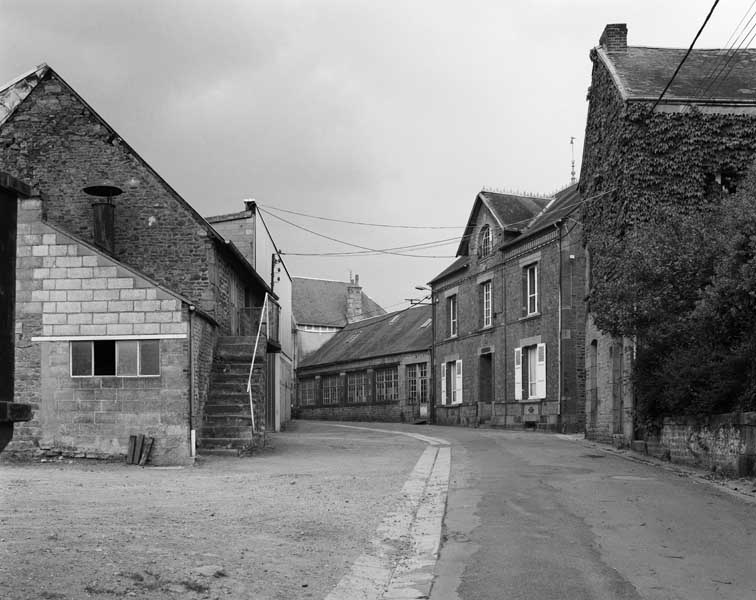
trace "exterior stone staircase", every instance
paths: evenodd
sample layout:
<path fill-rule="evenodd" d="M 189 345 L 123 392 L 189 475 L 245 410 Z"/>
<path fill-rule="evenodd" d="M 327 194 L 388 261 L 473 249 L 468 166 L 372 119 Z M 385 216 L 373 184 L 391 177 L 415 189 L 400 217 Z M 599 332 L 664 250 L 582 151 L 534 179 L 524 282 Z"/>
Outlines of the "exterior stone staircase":
<path fill-rule="evenodd" d="M 261 434 L 253 434 L 247 382 L 255 341 L 255 337 L 225 336 L 218 339 L 211 373 L 208 397 L 204 408 L 202 425 L 198 441 L 198 452 L 203 453 L 222 451 L 240 451 L 258 444 Z M 256 362 L 253 383 L 253 394 L 261 390 L 260 381 L 263 371 L 264 349 L 262 356 L 258 349 L 258 358 Z M 261 432 L 263 423 L 256 421 L 257 430 Z M 260 398 L 256 398 L 256 405 L 264 405 Z M 255 417 L 261 416 L 256 409 Z"/>

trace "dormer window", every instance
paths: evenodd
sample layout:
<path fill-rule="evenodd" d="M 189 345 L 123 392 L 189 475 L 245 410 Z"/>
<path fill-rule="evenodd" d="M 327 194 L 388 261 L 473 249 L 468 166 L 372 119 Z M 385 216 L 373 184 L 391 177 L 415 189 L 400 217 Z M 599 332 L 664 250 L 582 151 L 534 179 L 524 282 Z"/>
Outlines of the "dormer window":
<path fill-rule="evenodd" d="M 478 253 L 481 258 L 488 256 L 491 252 L 492 243 L 491 234 L 491 230 L 488 225 L 484 225 L 481 229 L 479 239 L 479 249 Z"/>

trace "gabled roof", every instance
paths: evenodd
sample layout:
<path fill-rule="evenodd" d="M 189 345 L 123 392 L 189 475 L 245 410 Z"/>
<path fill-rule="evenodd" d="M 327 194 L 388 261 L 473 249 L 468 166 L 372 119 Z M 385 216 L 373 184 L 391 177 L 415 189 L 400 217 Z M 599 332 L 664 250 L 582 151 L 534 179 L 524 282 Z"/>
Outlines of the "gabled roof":
<path fill-rule="evenodd" d="M 467 268 L 470 260 L 468 256 L 460 256 L 450 265 L 432 279 L 428 284 L 433 284 L 452 274 Z"/>
<path fill-rule="evenodd" d="M 351 285 L 347 282 L 297 277 L 292 277 L 292 298 L 294 318 L 298 324 L 314 325 L 332 327 L 344 327 L 347 323 L 347 288 Z M 386 311 L 362 291 L 362 317 L 373 317 L 377 315 L 384 315 Z"/>
<path fill-rule="evenodd" d="M 381 357 L 430 350 L 432 342 L 432 306 L 423 305 L 350 324 L 337 333 L 320 348 L 305 358 L 300 365 L 300 369 Z"/>
<path fill-rule="evenodd" d="M 464 234 L 457 251 L 457 256 L 466 256 L 469 251 L 469 241 L 474 232 L 480 210 L 485 208 L 491 213 L 502 231 L 520 231 L 532 217 L 539 213 L 547 203 L 548 199 L 539 197 L 486 191 L 481 191 L 476 197 L 466 226 Z"/>
<path fill-rule="evenodd" d="M 267 292 L 277 298 L 268 284 L 255 270 L 238 249 L 231 243 L 218 234 L 212 226 L 129 145 L 56 71 L 45 62 L 33 69 L 17 77 L 0 88 L 0 127 L 11 118 L 17 109 L 29 96 L 41 81 L 47 78 L 53 77 L 64 86 L 92 115 L 109 132 L 154 176 L 171 196 L 188 210 L 198 224 L 208 233 L 208 237 L 213 241 L 220 252 L 224 253 L 250 274 L 255 281 Z"/>
<path fill-rule="evenodd" d="M 557 192 L 554 197 L 544 209 L 523 230 L 520 236 L 507 243 L 507 246 L 514 244 L 543 230 L 554 225 L 567 217 L 581 205 L 581 197 L 578 190 L 578 184 L 574 183 Z"/>
<path fill-rule="evenodd" d="M 746 49 L 730 51 L 722 49 L 693 49 L 664 96 L 663 104 L 692 103 L 696 102 L 752 105 L 756 106 L 756 49 Z M 605 64 L 624 100 L 645 101 L 656 101 L 687 51 L 686 49 L 647 47 L 627 47 L 626 51 L 609 51 L 599 45 L 596 51 L 601 60 Z"/>

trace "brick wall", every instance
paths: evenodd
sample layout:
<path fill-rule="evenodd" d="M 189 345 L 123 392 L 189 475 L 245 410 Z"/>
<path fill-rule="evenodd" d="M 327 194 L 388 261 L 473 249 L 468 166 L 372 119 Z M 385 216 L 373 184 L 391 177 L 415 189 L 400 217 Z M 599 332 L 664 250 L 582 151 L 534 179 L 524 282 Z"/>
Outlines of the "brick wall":
<path fill-rule="evenodd" d="M 105 255 L 41 221 L 42 199 L 31 198 L 20 201 L 18 215 L 16 391 L 20 399 L 35 404 L 35 416 L 31 422 L 17 427 L 17 435 L 8 452 L 25 455 L 54 454 L 95 457 L 117 457 L 125 454 L 129 435 L 142 433 L 156 437 L 152 463 L 181 462 L 188 457 L 189 370 L 186 308 L 179 299 Z M 160 339 L 160 377 L 92 377 L 72 378 L 70 372 L 69 339 L 95 339 L 103 336 L 118 337 L 154 336 Z"/>
<path fill-rule="evenodd" d="M 525 411 L 532 408 L 537 417 L 536 424 L 563 431 L 582 431 L 585 422 L 584 407 L 584 339 L 585 305 L 583 299 L 585 263 L 580 240 L 580 228 L 570 226 L 560 244 L 558 231 L 554 230 L 527 242 L 527 246 L 508 250 L 504 258 L 499 251 L 489 259 L 469 258 L 469 268 L 434 285 L 436 330 L 436 372 L 434 378 L 436 405 L 436 422 L 451 424 L 471 423 L 492 417 L 496 426 L 523 427 Z M 514 348 L 536 343 L 546 343 L 546 400 L 515 401 L 514 376 Z M 441 402 L 441 363 L 458 359 L 463 362 L 463 406 L 443 408 Z M 538 263 L 540 314 L 522 318 L 522 272 L 524 264 Z M 485 352 L 493 353 L 493 397 L 485 401 L 497 403 L 495 410 L 482 413 L 478 406 L 481 401 L 480 381 L 481 355 Z M 480 283 L 489 278 L 493 281 L 493 328 L 482 329 Z M 446 299 L 452 292 L 457 294 L 459 336 L 451 339 L 447 334 L 448 311 Z M 562 294 L 560 336 L 559 301 L 560 278 Z M 559 368 L 561 343 L 561 390 Z"/>

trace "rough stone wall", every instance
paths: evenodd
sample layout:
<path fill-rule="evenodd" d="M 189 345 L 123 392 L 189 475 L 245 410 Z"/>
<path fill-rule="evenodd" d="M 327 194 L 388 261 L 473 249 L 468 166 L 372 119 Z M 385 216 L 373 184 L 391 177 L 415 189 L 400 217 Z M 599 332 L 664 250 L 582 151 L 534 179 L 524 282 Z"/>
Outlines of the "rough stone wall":
<path fill-rule="evenodd" d="M 425 352 L 388 357 L 382 357 L 347 363 L 336 366 L 319 368 L 315 366 L 299 370 L 297 377 L 298 383 L 316 376 L 341 375 L 342 383 L 346 386 L 346 373 L 357 371 L 367 371 L 368 381 L 368 393 L 367 402 L 348 404 L 344 402 L 339 405 L 321 405 L 319 392 L 316 406 L 303 405 L 300 398 L 297 412 L 299 418 L 309 419 L 356 420 L 397 422 L 411 421 L 420 417 L 420 404 L 408 402 L 408 391 L 406 373 L 406 368 L 408 364 L 426 363 L 428 376 L 430 378 L 430 354 Z M 374 369 L 397 365 L 398 379 L 398 401 L 374 402 Z M 428 393 L 430 394 L 431 382 L 428 382 Z M 346 389 L 342 397 L 346 400 Z"/>
<path fill-rule="evenodd" d="M 102 336 L 184 336 L 187 332 L 187 315 L 180 300 L 106 256 L 41 221 L 42 199 L 32 198 L 20 201 L 18 215 L 17 261 L 16 388 L 19 398 L 34 404 L 34 420 L 17 427 L 14 442 L 6 449 L 11 453 L 34 456 L 43 453 L 111 457 L 125 455 L 129 434 L 143 433 L 157 437 L 152 462 L 180 462 L 188 456 L 187 434 L 188 424 L 188 350 L 185 339 L 160 341 L 160 377 L 70 377 L 69 341 L 33 341 L 32 337 L 69 336 L 92 339 Z"/>
<path fill-rule="evenodd" d="M 660 454 L 674 462 L 693 465 L 721 472 L 728 475 L 749 476 L 756 475 L 756 413 L 732 413 L 701 418 L 687 417 L 665 419 L 661 433 L 658 446 L 653 453 Z"/>
<path fill-rule="evenodd" d="M 211 282 L 209 270 L 212 262 L 223 273 L 234 269 L 229 265 L 232 261 L 209 236 L 208 229 L 202 218 L 144 163 L 122 139 L 112 133 L 69 89 L 64 83 L 51 74 L 38 85 L 0 130 L 0 169 L 20 179 L 47 195 L 47 219 L 85 241 L 93 243 L 93 215 L 91 205 L 95 199 L 82 191 L 83 187 L 108 181 L 125 191 L 115 199 L 115 234 L 114 257 L 169 288 L 187 297 L 216 318 L 223 329 L 229 327 L 227 297 L 217 297 L 218 289 L 223 289 L 223 275 Z"/>
<path fill-rule="evenodd" d="M 192 388 L 193 397 L 192 402 L 192 428 L 199 432 L 201 426 L 204 409 L 208 395 L 214 354 L 218 336 L 218 328 L 200 315 L 194 314 L 191 319 L 192 356 L 194 373 L 194 378 Z"/>
<path fill-rule="evenodd" d="M 586 347 L 585 362 L 586 377 L 590 377 L 593 359 L 590 349 L 592 343 L 596 341 L 596 382 L 596 394 L 591 393 L 592 384 L 589 380 L 586 384 L 585 395 L 586 438 L 605 443 L 619 443 L 617 436 L 621 438 L 622 444 L 626 445 L 633 437 L 635 412 L 632 382 L 632 364 L 634 347 L 630 339 L 619 339 L 605 334 L 596 327 L 591 316 L 588 314 L 585 332 Z M 618 372 L 617 360 L 621 366 Z M 616 352 L 620 355 L 619 359 L 615 357 Z"/>

